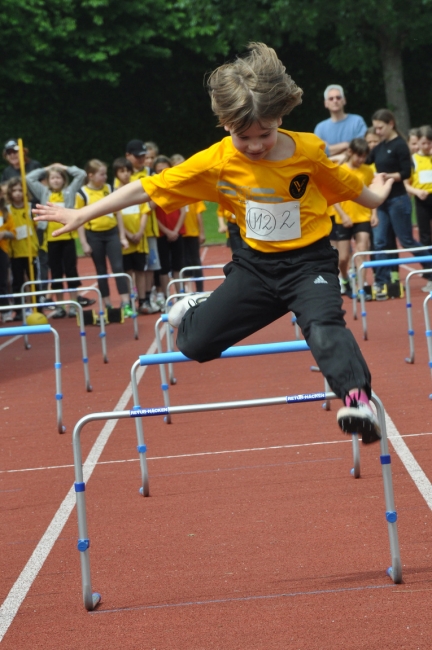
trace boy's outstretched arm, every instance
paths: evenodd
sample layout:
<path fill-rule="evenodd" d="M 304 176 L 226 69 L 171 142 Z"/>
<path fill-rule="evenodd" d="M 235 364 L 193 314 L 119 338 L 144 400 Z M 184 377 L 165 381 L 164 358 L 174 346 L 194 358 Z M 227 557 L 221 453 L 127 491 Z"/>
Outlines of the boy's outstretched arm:
<path fill-rule="evenodd" d="M 64 224 L 63 228 L 53 232 L 53 236 L 57 236 L 77 229 L 85 223 L 95 218 L 108 214 L 117 212 L 124 208 L 132 205 L 146 203 L 151 199 L 143 189 L 139 179 L 126 185 L 93 204 L 85 206 L 79 210 L 63 208 L 53 203 L 49 203 L 43 206 L 38 204 L 33 212 L 36 216 L 34 221 L 52 221 Z"/>
<path fill-rule="evenodd" d="M 377 174 L 373 180 L 369 187 L 364 186 L 360 195 L 355 199 L 353 201 L 365 207 L 372 209 L 379 207 L 387 198 L 391 190 L 394 179 L 389 179 L 385 180 L 384 174 Z"/>

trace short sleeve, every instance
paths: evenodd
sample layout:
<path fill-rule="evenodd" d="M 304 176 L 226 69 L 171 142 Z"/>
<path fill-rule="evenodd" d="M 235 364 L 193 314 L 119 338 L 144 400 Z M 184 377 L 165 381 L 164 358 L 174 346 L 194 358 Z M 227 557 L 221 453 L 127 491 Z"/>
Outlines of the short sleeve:
<path fill-rule="evenodd" d="M 218 144 L 206 150 L 198 153 L 179 165 L 165 170 L 159 174 L 140 179 L 144 190 L 158 206 L 168 213 L 199 201 L 204 200 L 219 202 L 219 194 L 217 188 L 219 169 Z"/>

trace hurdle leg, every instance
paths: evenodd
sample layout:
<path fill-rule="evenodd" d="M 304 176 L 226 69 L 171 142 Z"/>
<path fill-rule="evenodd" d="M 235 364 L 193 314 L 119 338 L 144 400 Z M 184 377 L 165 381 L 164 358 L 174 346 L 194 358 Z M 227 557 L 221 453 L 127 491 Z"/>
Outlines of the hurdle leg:
<path fill-rule="evenodd" d="M 57 426 L 58 432 L 61 434 L 65 432 L 67 427 L 63 426 L 62 401 L 63 397 L 62 392 L 61 371 L 60 348 L 60 339 L 58 334 L 56 330 L 52 330 L 54 336 L 55 350 L 55 361 L 54 365 L 55 371 L 56 394 Z"/>
<path fill-rule="evenodd" d="M 84 373 L 85 385 L 87 392 L 92 392 L 92 387 L 90 381 L 90 376 L 88 364 L 88 353 L 87 348 L 86 333 L 84 323 L 84 317 L 83 310 L 82 306 L 78 303 L 76 303 L 79 311 L 79 322 L 81 342 L 82 352 L 82 357 L 84 368 Z"/>
<path fill-rule="evenodd" d="M 159 368 L 161 381 L 161 388 L 165 407 L 170 408 L 169 385 L 167 381 L 166 369 L 164 364 L 159 364 Z M 156 321 L 155 328 L 155 336 L 158 352 L 160 355 L 162 352 L 162 345 L 160 325 L 164 322 L 165 315 L 164 315 Z M 167 424 L 171 424 L 171 416 L 168 412 L 164 419 Z"/>
<path fill-rule="evenodd" d="M 358 434 L 352 434 L 352 440 L 353 462 L 353 467 L 351 470 L 351 475 L 355 478 L 360 478 L 360 451 Z"/>
<path fill-rule="evenodd" d="M 429 361 L 428 364 L 432 375 L 432 333 L 430 325 L 430 321 L 428 309 L 428 304 L 431 298 L 431 293 L 425 299 L 423 305 L 425 325 L 426 329 L 425 333 L 426 337 L 428 352 Z M 428 399 L 432 399 L 432 394 L 430 394 Z"/>
<path fill-rule="evenodd" d="M 409 349 L 409 357 L 405 358 L 405 361 L 410 364 L 414 363 L 415 352 L 414 345 L 414 335 L 412 315 L 412 304 L 410 298 L 409 286 L 407 282 L 406 289 L 406 302 L 408 325 Z"/>
<path fill-rule="evenodd" d="M 140 417 L 135 417 L 135 423 L 138 443 L 137 450 L 139 454 L 140 465 L 141 473 L 142 485 L 139 491 L 142 496 L 147 497 L 150 495 L 149 484 L 149 476 L 146 456 L 147 448 L 145 444 L 142 420 Z M 131 382 L 134 405 L 132 410 L 140 410 L 138 390 L 138 384 L 136 376 L 136 371 L 140 365 L 139 360 L 133 364 L 131 371 Z"/>
<path fill-rule="evenodd" d="M 357 300 L 358 296 L 357 294 L 358 290 L 357 281 L 357 276 L 355 268 L 355 264 L 353 261 L 350 271 L 350 275 L 352 291 L 352 299 L 353 315 L 353 319 L 357 321 Z"/>
<path fill-rule="evenodd" d="M 366 305 L 365 296 L 363 277 L 363 271 L 361 266 L 359 272 L 359 291 L 358 291 L 360 299 L 361 309 L 362 322 L 363 332 L 363 336 L 364 340 L 368 340 L 367 323 Z"/>
<path fill-rule="evenodd" d="M 166 325 L 167 351 L 168 352 L 173 352 L 174 348 L 173 337 L 172 338 L 173 331 L 170 325 L 167 320 Z M 172 363 L 168 363 L 169 380 L 171 385 L 174 385 L 178 382 L 174 375 L 174 367 Z"/>
<path fill-rule="evenodd" d="M 382 470 L 384 489 L 386 511 L 385 516 L 387 521 L 392 565 L 387 569 L 387 573 L 392 580 L 398 584 L 402 582 L 402 568 L 399 545 L 397 526 L 397 513 L 395 509 L 391 467 L 391 458 L 389 453 L 385 417 L 385 411 L 382 403 L 375 393 L 372 393 L 372 402 L 375 404 L 381 429 L 381 454 L 380 459 Z"/>

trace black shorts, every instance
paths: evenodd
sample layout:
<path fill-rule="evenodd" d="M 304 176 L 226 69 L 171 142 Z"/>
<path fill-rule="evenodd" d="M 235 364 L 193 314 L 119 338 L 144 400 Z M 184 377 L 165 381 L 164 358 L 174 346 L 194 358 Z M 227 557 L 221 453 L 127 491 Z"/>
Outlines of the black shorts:
<path fill-rule="evenodd" d="M 167 237 L 164 235 L 157 238 L 157 242 L 158 246 L 158 250 L 161 268 L 160 269 L 160 275 L 166 275 L 172 271 L 179 271 L 184 267 L 183 256 L 183 239 L 181 235 L 176 241 L 168 241 Z"/>
<path fill-rule="evenodd" d="M 146 254 L 141 252 L 134 252 L 123 255 L 123 266 L 125 272 L 132 271 L 144 272 L 146 264 Z"/>
<path fill-rule="evenodd" d="M 334 239 L 337 241 L 350 241 L 357 233 L 361 232 L 365 232 L 371 235 L 372 230 L 370 222 L 366 222 L 354 223 L 352 227 L 346 227 L 341 224 L 335 224 L 334 229 Z"/>
<path fill-rule="evenodd" d="M 200 252 L 200 248 L 199 237 L 192 236 L 187 236 L 183 238 L 184 264 L 185 267 L 192 266 L 201 266 Z M 193 276 L 198 274 L 193 271 L 189 271 L 185 274 L 188 276 Z"/>

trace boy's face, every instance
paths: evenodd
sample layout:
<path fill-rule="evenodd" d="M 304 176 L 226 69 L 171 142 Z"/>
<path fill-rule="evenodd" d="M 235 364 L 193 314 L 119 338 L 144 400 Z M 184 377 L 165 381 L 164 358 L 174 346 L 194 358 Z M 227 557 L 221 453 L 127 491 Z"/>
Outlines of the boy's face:
<path fill-rule="evenodd" d="M 277 143 L 278 133 L 277 129 L 282 124 L 282 119 L 280 118 L 267 124 L 262 124 L 258 122 L 254 122 L 248 129 L 239 133 L 230 131 L 229 127 L 225 126 L 225 130 L 230 132 L 234 146 L 241 153 L 246 156 L 249 160 L 254 161 L 265 159 Z"/>
<path fill-rule="evenodd" d="M 367 156 L 366 154 L 359 154 L 353 153 L 350 159 L 351 164 L 353 168 L 358 168 L 366 162 Z"/>
<path fill-rule="evenodd" d="M 126 157 L 131 163 L 135 171 L 141 171 L 144 167 L 145 155 L 143 155 L 137 156 L 131 153 L 126 153 Z"/>
<path fill-rule="evenodd" d="M 365 136 L 365 139 L 368 145 L 370 150 L 372 150 L 379 142 L 380 141 L 378 135 L 371 133 L 370 133 Z"/>
<path fill-rule="evenodd" d="M 64 185 L 64 180 L 61 174 L 55 171 L 51 171 L 49 174 L 48 180 L 48 184 L 51 189 L 55 192 L 60 192 Z"/>
<path fill-rule="evenodd" d="M 130 181 L 131 176 L 131 172 L 128 168 L 124 167 L 118 169 L 116 175 L 122 185 L 128 184 Z"/>
<path fill-rule="evenodd" d="M 15 185 L 12 189 L 11 194 L 12 200 L 14 204 L 18 205 L 22 205 L 23 201 L 23 193 L 22 186 L 20 185 Z"/>
<path fill-rule="evenodd" d="M 148 149 L 146 154 L 144 158 L 144 166 L 149 168 L 152 169 L 154 164 L 154 161 L 156 157 L 156 153 L 153 149 Z"/>
<path fill-rule="evenodd" d="M 432 144 L 432 143 L 429 139 L 424 136 L 418 139 L 418 150 L 421 154 L 426 155 L 430 155 Z"/>

